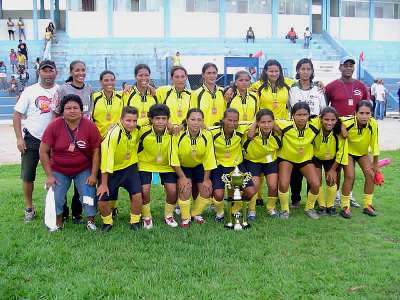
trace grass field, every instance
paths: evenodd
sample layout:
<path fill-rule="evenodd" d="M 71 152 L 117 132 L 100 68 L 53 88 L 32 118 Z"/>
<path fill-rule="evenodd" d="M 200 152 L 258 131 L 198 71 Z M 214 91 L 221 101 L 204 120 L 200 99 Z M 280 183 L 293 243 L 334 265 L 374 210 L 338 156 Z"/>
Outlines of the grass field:
<path fill-rule="evenodd" d="M 33 223 L 23 224 L 23 205 L 18 166 L 0 166 L 0 299 L 205 299 L 400 299 L 400 184 L 400 152 L 384 152 L 381 157 L 391 157 L 395 163 L 384 169 L 386 180 L 384 187 L 377 187 L 375 195 L 375 205 L 380 214 L 375 219 L 362 214 L 360 209 L 353 209 L 353 217 L 350 221 L 339 217 L 326 217 L 319 220 L 306 219 L 301 208 L 293 212 L 289 221 L 267 219 L 262 209 L 258 208 L 258 218 L 251 230 L 244 232 L 228 231 L 212 220 L 212 215 L 206 215 L 207 222 L 204 226 L 194 225 L 188 230 L 172 229 L 161 223 L 163 209 L 161 188 L 155 187 L 152 210 L 156 221 L 153 231 L 132 232 L 127 228 L 128 212 L 127 193 L 121 193 L 119 206 L 121 213 L 112 231 L 107 234 L 86 232 L 83 226 L 67 223 L 64 231 L 53 233 L 46 232 L 42 221 L 44 191 L 41 187 L 44 180 L 43 171 L 40 172 L 34 197 L 39 216 Z M 361 171 L 357 170 L 358 178 L 354 191 L 358 201 L 362 200 Z"/>

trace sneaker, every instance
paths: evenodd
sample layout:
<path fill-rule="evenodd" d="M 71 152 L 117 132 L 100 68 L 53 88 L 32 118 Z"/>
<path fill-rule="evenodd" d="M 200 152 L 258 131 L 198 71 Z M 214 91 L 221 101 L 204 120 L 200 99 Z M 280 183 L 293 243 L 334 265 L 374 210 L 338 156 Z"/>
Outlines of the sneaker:
<path fill-rule="evenodd" d="M 329 215 L 327 213 L 327 209 L 324 207 L 320 207 L 318 210 L 318 214 L 321 216 L 325 216 Z"/>
<path fill-rule="evenodd" d="M 176 204 L 175 209 L 174 211 L 176 215 L 180 215 L 181 213 L 181 211 L 179 205 L 177 205 Z"/>
<path fill-rule="evenodd" d="M 190 226 L 190 219 L 185 219 L 187 220 L 182 220 L 180 224 L 178 225 L 182 228 L 189 228 Z"/>
<path fill-rule="evenodd" d="M 274 209 L 272 209 L 268 211 L 269 216 L 272 218 L 279 218 L 279 213 Z"/>
<path fill-rule="evenodd" d="M 164 220 L 165 223 L 169 226 L 173 228 L 174 228 L 178 227 L 178 223 L 175 220 L 173 216 L 168 216 L 170 217 L 165 217 Z"/>
<path fill-rule="evenodd" d="M 340 191 L 337 191 L 335 200 L 334 207 L 338 207 L 338 209 L 341 205 L 341 196 Z"/>
<path fill-rule="evenodd" d="M 377 214 L 375 208 L 373 206 L 369 205 L 368 207 L 363 209 L 363 213 L 368 215 L 372 217 L 377 216 Z"/>
<path fill-rule="evenodd" d="M 67 206 L 65 209 L 64 207 L 63 214 L 63 220 L 64 222 L 68 220 L 69 216 L 69 209 Z"/>
<path fill-rule="evenodd" d="M 113 208 L 112 213 L 112 217 L 113 219 L 117 217 L 118 217 L 119 213 L 119 212 L 118 208 Z"/>
<path fill-rule="evenodd" d="M 193 217 L 192 218 L 192 219 L 195 223 L 200 224 L 204 224 L 205 222 L 204 218 L 200 215 L 198 215 Z"/>
<path fill-rule="evenodd" d="M 147 217 L 149 218 L 143 218 L 143 228 L 149 230 L 153 228 L 153 222 L 151 217 Z"/>
<path fill-rule="evenodd" d="M 52 233 L 55 232 L 57 232 L 63 230 L 63 226 L 58 226 L 52 229 L 48 228 L 48 231 Z"/>
<path fill-rule="evenodd" d="M 72 220 L 74 224 L 82 224 L 84 223 L 83 219 L 81 215 L 77 216 L 72 216 Z"/>
<path fill-rule="evenodd" d="M 141 229 L 140 222 L 136 222 L 138 223 L 131 223 L 130 226 L 130 230 L 135 231 L 137 231 Z"/>
<path fill-rule="evenodd" d="M 224 220 L 224 215 L 222 214 L 223 215 L 218 215 L 218 213 L 215 217 L 215 221 L 218 222 L 223 222 Z"/>
<path fill-rule="evenodd" d="M 328 207 L 326 210 L 327 215 L 332 216 L 337 216 L 337 213 L 335 207 Z"/>
<path fill-rule="evenodd" d="M 279 213 L 279 218 L 282 219 L 289 219 L 289 212 L 287 211 L 282 211 L 284 212 Z"/>
<path fill-rule="evenodd" d="M 342 209 L 340 212 L 340 214 L 343 218 L 350 219 L 352 215 L 351 216 L 351 212 L 350 209 L 346 207 L 347 208 Z"/>
<path fill-rule="evenodd" d="M 299 202 L 294 202 L 289 206 L 292 208 L 296 209 L 300 207 L 300 202 L 298 201 Z"/>
<path fill-rule="evenodd" d="M 31 209 L 25 209 L 24 216 L 24 220 L 25 222 L 29 222 L 33 221 L 36 215 L 36 213 L 34 208 L 29 208 Z"/>
<path fill-rule="evenodd" d="M 87 221 L 86 229 L 90 231 L 96 231 L 97 229 L 97 228 L 94 222 L 92 221 Z"/>
<path fill-rule="evenodd" d="M 111 224 L 103 224 L 101 228 L 101 231 L 104 232 L 108 232 L 112 229 L 113 225 Z"/>
<path fill-rule="evenodd" d="M 354 193 L 350 192 L 350 206 L 354 208 L 360 208 L 361 206 L 356 200 L 353 196 L 353 194 Z"/>
<path fill-rule="evenodd" d="M 248 221 L 255 221 L 256 219 L 256 212 L 254 211 L 249 211 L 248 215 L 247 217 Z"/>
<path fill-rule="evenodd" d="M 320 216 L 314 209 L 310 209 L 306 211 L 303 213 L 307 216 L 312 219 L 319 219 L 320 217 Z"/>
<path fill-rule="evenodd" d="M 256 201 L 256 206 L 264 206 L 264 200 L 262 198 L 258 198 Z"/>

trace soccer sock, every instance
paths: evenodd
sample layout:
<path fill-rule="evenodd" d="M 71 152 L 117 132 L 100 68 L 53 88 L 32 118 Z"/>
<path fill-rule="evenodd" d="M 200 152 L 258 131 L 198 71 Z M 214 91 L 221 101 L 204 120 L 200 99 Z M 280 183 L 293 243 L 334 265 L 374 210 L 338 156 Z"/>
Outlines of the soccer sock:
<path fill-rule="evenodd" d="M 224 215 L 224 201 L 216 201 L 214 198 L 214 203 L 216 214 L 220 216 L 223 215 Z"/>
<path fill-rule="evenodd" d="M 240 211 L 243 205 L 242 201 L 234 201 L 232 207 L 232 214 L 234 214 Z"/>
<path fill-rule="evenodd" d="M 130 224 L 138 223 L 140 220 L 141 215 L 139 213 L 138 215 L 134 214 L 131 213 L 130 216 Z"/>
<path fill-rule="evenodd" d="M 280 191 L 278 192 L 280 204 L 281 206 L 281 210 L 289 212 L 289 191 L 288 191 L 284 193 Z"/>
<path fill-rule="evenodd" d="M 109 201 L 108 201 L 110 209 L 112 210 L 117 207 L 117 201 L 115 200 L 111 200 Z"/>
<path fill-rule="evenodd" d="M 364 194 L 364 208 L 368 208 L 368 206 L 372 206 L 373 194 Z"/>
<path fill-rule="evenodd" d="M 309 191 L 307 197 L 307 203 L 306 201 L 305 211 L 307 211 L 313 209 L 314 209 L 315 203 L 316 202 L 318 198 L 318 194 L 316 195 L 311 193 L 311 191 Z"/>
<path fill-rule="evenodd" d="M 263 197 L 263 188 L 264 176 L 260 176 L 260 185 L 256 195 L 256 199 L 262 199 Z"/>
<path fill-rule="evenodd" d="M 198 195 L 195 201 L 194 200 L 194 205 L 192 211 L 192 215 L 193 217 L 199 215 L 201 215 L 204 210 L 210 202 L 210 199 L 208 198 L 204 198 L 199 195 Z"/>
<path fill-rule="evenodd" d="M 342 209 L 346 208 L 350 209 L 350 195 L 346 196 L 345 197 L 342 193 L 341 198 L 341 207 Z"/>
<path fill-rule="evenodd" d="M 151 215 L 150 203 L 146 204 L 145 203 L 142 207 L 142 217 L 145 218 L 149 218 L 153 217 Z"/>
<path fill-rule="evenodd" d="M 248 211 L 251 212 L 256 212 L 256 201 L 258 197 L 258 196 L 256 193 L 250 200 L 248 204 Z"/>
<path fill-rule="evenodd" d="M 278 197 L 274 196 L 268 196 L 266 208 L 267 208 L 267 211 L 270 211 L 275 209 L 276 207 L 276 203 L 278 199 Z"/>
<path fill-rule="evenodd" d="M 322 185 L 321 185 L 319 189 L 318 204 L 321 209 L 321 207 L 325 207 L 327 206 L 326 204 L 326 200 L 324 191 Z"/>
<path fill-rule="evenodd" d="M 336 197 L 337 190 L 337 186 L 335 185 L 333 186 L 327 186 L 326 191 L 326 207 L 330 208 L 334 206 L 334 202 Z"/>
<path fill-rule="evenodd" d="M 103 224 L 112 225 L 113 225 L 113 223 L 112 214 L 111 214 L 107 216 L 102 216 L 101 214 L 101 218 L 103 222 Z"/>
<path fill-rule="evenodd" d="M 180 199 L 179 198 L 177 202 L 180 208 L 181 212 L 181 219 L 184 220 L 190 220 L 191 216 L 190 211 L 191 206 L 191 202 L 190 199 L 185 201 L 184 201 Z"/>
<path fill-rule="evenodd" d="M 166 202 L 165 201 L 164 213 L 164 217 L 169 217 L 173 216 L 173 213 L 176 205 L 174 204 L 170 204 Z"/>

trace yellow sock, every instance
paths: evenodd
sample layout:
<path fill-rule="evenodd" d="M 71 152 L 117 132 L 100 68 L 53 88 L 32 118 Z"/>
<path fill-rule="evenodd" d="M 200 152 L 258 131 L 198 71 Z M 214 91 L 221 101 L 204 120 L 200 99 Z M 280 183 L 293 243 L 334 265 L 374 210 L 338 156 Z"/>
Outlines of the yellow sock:
<path fill-rule="evenodd" d="M 334 202 L 336 197 L 337 190 L 337 186 L 335 185 L 333 186 L 327 186 L 326 189 L 326 207 L 329 208 L 330 208 L 334 206 Z"/>
<path fill-rule="evenodd" d="M 257 199 L 262 199 L 263 197 L 263 190 L 264 176 L 260 176 L 260 185 L 258 190 L 257 193 L 256 199 L 259 198 Z M 261 173 L 260 175 L 262 175 Z"/>
<path fill-rule="evenodd" d="M 250 211 L 252 212 L 256 212 L 256 201 L 258 197 L 258 196 L 256 193 L 250 200 L 248 204 L 248 209 L 249 213 Z"/>
<path fill-rule="evenodd" d="M 364 208 L 368 208 L 368 206 L 372 206 L 373 194 L 364 194 Z"/>
<path fill-rule="evenodd" d="M 176 205 L 174 204 L 170 204 L 166 202 L 165 204 L 164 211 L 164 215 L 165 217 L 169 217 L 173 216 L 173 213 Z"/>
<path fill-rule="evenodd" d="M 153 217 L 151 215 L 150 203 L 146 204 L 145 203 L 142 207 L 142 217 L 145 218 L 149 218 Z"/>
<path fill-rule="evenodd" d="M 324 191 L 322 185 L 321 185 L 319 189 L 318 203 L 319 207 L 326 207 L 326 200 Z"/>
<path fill-rule="evenodd" d="M 278 192 L 280 204 L 281 206 L 281 210 L 289 212 L 289 191 L 283 193 L 280 191 Z"/>
<path fill-rule="evenodd" d="M 315 203 L 316 202 L 318 198 L 318 194 L 316 195 L 311 193 L 311 191 L 309 191 L 307 197 L 307 203 L 306 201 L 305 211 L 307 211 L 313 209 L 314 209 Z"/>
<path fill-rule="evenodd" d="M 190 199 L 185 201 L 184 201 L 180 199 L 179 198 L 177 202 L 180 208 L 181 212 L 181 219 L 183 220 L 187 220 L 191 218 L 190 210 L 191 206 L 191 202 Z"/>
<path fill-rule="evenodd" d="M 276 203 L 278 199 L 278 197 L 274 196 L 268 196 L 266 208 L 267 208 L 267 211 L 270 211 L 275 209 L 276 207 Z"/>
<path fill-rule="evenodd" d="M 210 198 L 203 198 L 199 194 L 194 203 L 192 211 L 192 215 L 193 217 L 199 215 L 201 215 L 204 210 L 210 202 Z"/>
<path fill-rule="evenodd" d="M 342 193 L 341 198 L 341 206 L 342 210 L 344 208 L 350 208 L 350 195 L 346 196 L 345 197 Z"/>
<path fill-rule="evenodd" d="M 243 205 L 242 201 L 234 201 L 232 207 L 232 214 L 234 214 L 240 211 Z"/>
<path fill-rule="evenodd" d="M 113 223 L 112 214 L 111 214 L 107 216 L 102 216 L 101 214 L 101 218 L 103 222 L 103 224 L 112 225 L 113 225 Z"/>
<path fill-rule="evenodd" d="M 138 215 L 134 214 L 131 213 L 130 216 L 130 224 L 138 223 L 140 220 L 141 215 L 139 213 Z"/>
<path fill-rule="evenodd" d="M 219 201 L 221 202 L 214 200 L 214 204 L 217 216 L 218 215 L 224 215 L 224 201 Z"/>
<path fill-rule="evenodd" d="M 111 209 L 112 210 L 117 207 L 117 201 L 115 200 L 110 200 L 108 201 L 109 205 L 109 206 Z"/>

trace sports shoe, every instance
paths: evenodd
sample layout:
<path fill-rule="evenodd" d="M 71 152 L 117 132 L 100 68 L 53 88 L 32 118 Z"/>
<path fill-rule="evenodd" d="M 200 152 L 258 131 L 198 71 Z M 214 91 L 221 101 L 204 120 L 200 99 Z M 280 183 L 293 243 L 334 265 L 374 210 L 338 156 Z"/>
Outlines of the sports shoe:
<path fill-rule="evenodd" d="M 363 213 L 368 215 L 372 217 L 378 216 L 377 215 L 375 208 L 373 206 L 369 205 L 368 207 L 363 209 Z"/>
<path fill-rule="evenodd" d="M 328 207 L 326 210 L 327 215 L 332 216 L 337 216 L 337 213 L 335 207 Z"/>
<path fill-rule="evenodd" d="M 64 227 L 62 226 L 58 226 L 52 229 L 48 228 L 48 231 L 52 233 L 55 232 L 57 232 L 63 230 Z"/>
<path fill-rule="evenodd" d="M 166 224 L 171 227 L 174 228 L 178 227 L 178 223 L 175 220 L 173 216 L 168 216 L 170 217 L 165 217 L 164 220 L 165 224 Z"/>
<path fill-rule="evenodd" d="M 77 216 L 72 216 L 72 220 L 74 224 L 82 224 L 84 223 L 83 219 L 81 215 Z"/>
<path fill-rule="evenodd" d="M 279 212 L 278 212 L 274 209 L 272 209 L 268 211 L 269 216 L 272 218 L 279 218 Z"/>
<path fill-rule="evenodd" d="M 287 211 L 283 211 L 279 213 L 279 218 L 282 219 L 289 219 L 289 212 Z"/>
<path fill-rule="evenodd" d="M 153 228 L 153 222 L 151 217 L 146 217 L 148 218 L 143 218 L 143 228 L 149 230 Z"/>
<path fill-rule="evenodd" d="M 325 216 L 329 215 L 327 213 L 327 209 L 324 207 L 320 207 L 318 210 L 318 214 L 321 216 Z"/>
<path fill-rule="evenodd" d="M 64 206 L 63 213 L 63 221 L 67 221 L 69 217 L 69 209 L 67 205 L 65 208 Z"/>
<path fill-rule="evenodd" d="M 354 208 L 360 208 L 361 206 L 356 200 L 353 196 L 353 194 L 354 193 L 350 192 L 350 206 Z"/>
<path fill-rule="evenodd" d="M 101 228 L 101 231 L 104 232 L 108 232 L 112 229 L 113 225 L 109 224 L 103 224 Z"/>
<path fill-rule="evenodd" d="M 222 214 L 223 215 L 218 215 L 218 213 L 215 217 L 215 221 L 218 222 L 223 222 L 224 220 L 224 215 Z"/>
<path fill-rule="evenodd" d="M 352 215 L 351 216 L 351 212 L 349 208 L 346 207 L 340 211 L 340 214 L 343 218 L 350 219 Z"/>
<path fill-rule="evenodd" d="M 185 219 L 187 220 L 182 220 L 180 224 L 178 225 L 182 228 L 189 228 L 190 226 L 190 219 Z"/>
<path fill-rule="evenodd" d="M 257 200 L 256 198 L 256 206 L 264 206 L 264 200 L 262 198 L 258 198 Z"/>
<path fill-rule="evenodd" d="M 97 229 L 97 228 L 94 222 L 92 221 L 87 221 L 86 229 L 90 231 L 96 231 Z"/>
<path fill-rule="evenodd" d="M 131 223 L 130 226 L 130 230 L 135 231 L 137 231 L 141 229 L 140 222 L 136 222 L 138 223 Z"/>
<path fill-rule="evenodd" d="M 180 215 L 181 213 L 181 211 L 179 205 L 177 205 L 176 204 L 175 209 L 174 211 L 176 215 Z"/>
<path fill-rule="evenodd" d="M 119 213 L 119 212 L 118 208 L 113 208 L 112 213 L 112 217 L 113 219 L 117 217 L 118 217 Z"/>
<path fill-rule="evenodd" d="M 35 209 L 33 207 L 29 209 L 25 209 L 24 214 L 24 220 L 25 222 L 29 222 L 33 221 L 36 215 Z"/>
<path fill-rule="evenodd" d="M 296 202 L 294 202 L 289 206 L 292 208 L 296 209 L 300 207 L 300 201 Z"/>
<path fill-rule="evenodd" d="M 204 224 L 205 222 L 204 218 L 200 215 L 198 215 L 193 217 L 192 218 L 192 219 L 195 223 L 200 224 Z"/>
<path fill-rule="evenodd" d="M 310 209 L 308 210 L 307 210 L 303 213 L 307 216 L 312 219 L 319 219 L 320 217 L 320 216 L 314 209 Z"/>
<path fill-rule="evenodd" d="M 254 211 L 249 211 L 247 217 L 248 221 L 255 221 L 256 219 L 256 212 Z"/>

